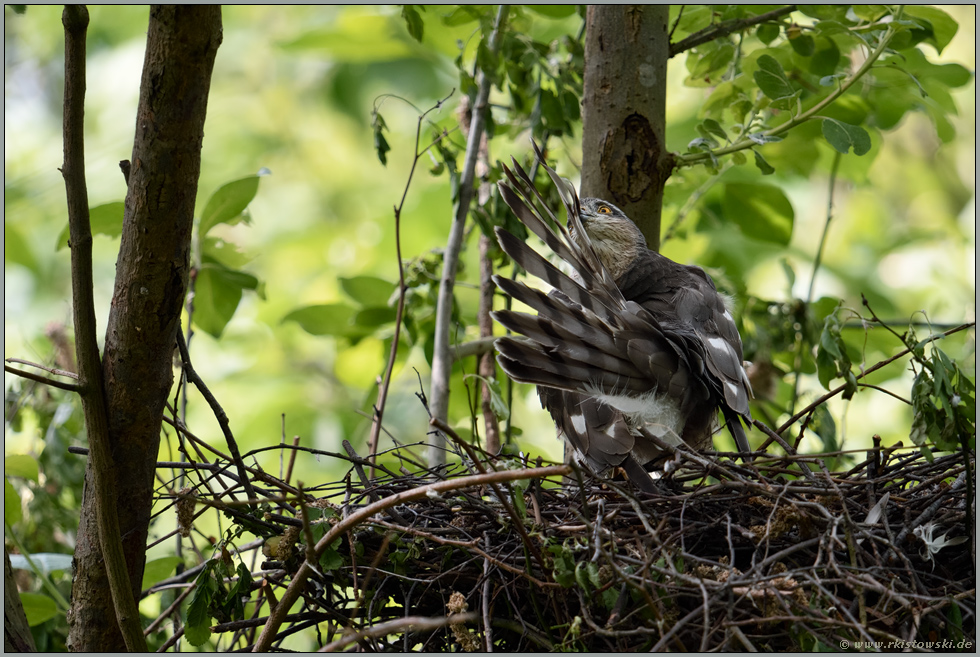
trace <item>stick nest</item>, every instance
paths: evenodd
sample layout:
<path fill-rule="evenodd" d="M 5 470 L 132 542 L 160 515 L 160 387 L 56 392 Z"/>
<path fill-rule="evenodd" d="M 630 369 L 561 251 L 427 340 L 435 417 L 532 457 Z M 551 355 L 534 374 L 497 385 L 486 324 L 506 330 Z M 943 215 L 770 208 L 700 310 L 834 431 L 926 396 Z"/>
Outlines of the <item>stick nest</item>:
<path fill-rule="evenodd" d="M 501 474 L 525 466 L 517 460 L 498 459 L 468 471 L 460 465 L 413 474 L 379 471 L 375 480 L 365 476 L 363 459 L 351 456 L 352 469 L 345 481 L 301 492 L 302 502 L 280 502 L 257 526 L 234 514 L 244 529 L 266 536 L 265 561 L 254 575 L 252 602 L 275 604 L 306 558 L 317 565 L 303 585 L 301 611 L 287 616 L 275 639 L 316 626 L 316 641 L 335 649 L 450 651 L 477 650 L 509 651 L 764 650 L 966 648 L 975 644 L 974 455 L 952 454 L 928 460 L 919 452 L 876 449 L 850 471 L 830 473 L 819 456 L 762 456 L 746 464 L 692 453 L 674 460 L 674 470 L 659 481 L 660 493 L 640 494 L 619 479 L 600 479 L 574 469 L 569 477 L 502 482 Z M 481 471 L 480 484 L 422 496 L 351 523 L 351 516 L 370 504 L 406 496 L 436 482 L 457 481 Z M 309 547 L 333 528 L 339 537 L 318 554 Z M 259 491 L 270 487 L 269 475 L 252 481 Z M 217 632 L 242 628 L 228 622 L 211 628 Z"/>

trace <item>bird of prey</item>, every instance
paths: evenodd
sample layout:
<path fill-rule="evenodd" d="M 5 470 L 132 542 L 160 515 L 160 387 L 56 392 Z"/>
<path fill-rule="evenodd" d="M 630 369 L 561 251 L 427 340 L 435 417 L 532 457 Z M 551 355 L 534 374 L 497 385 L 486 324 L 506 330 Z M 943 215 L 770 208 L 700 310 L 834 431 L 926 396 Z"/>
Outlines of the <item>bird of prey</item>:
<path fill-rule="evenodd" d="M 514 170 L 504 167 L 510 183 L 499 182 L 502 197 L 528 229 L 573 270 L 570 276 L 500 226 L 495 230 L 501 247 L 518 265 L 553 288 L 548 294 L 512 279 L 493 277 L 500 290 L 537 311 L 537 315 L 507 310 L 493 312 L 495 320 L 521 337 L 501 337 L 496 342 L 498 364 L 515 381 L 536 384 L 542 406 L 551 413 L 558 430 L 597 473 L 619 466 L 640 489 L 651 490 L 655 484 L 648 472 L 662 467 L 666 456 L 657 442 L 678 445 L 682 442 L 697 450 L 709 449 L 720 409 L 741 453 L 750 450 L 741 422 L 751 420 L 748 402 L 752 390 L 743 366 L 741 340 L 725 297 L 717 291 L 710 277 L 700 267 L 681 265 L 647 248 L 641 230 L 615 205 L 596 198 L 579 199 L 572 184 L 548 168 L 535 144 L 539 160 L 557 186 L 568 215 L 567 229 L 554 217 L 526 172 L 513 160 Z M 536 210 L 535 196 L 545 212 Z"/>

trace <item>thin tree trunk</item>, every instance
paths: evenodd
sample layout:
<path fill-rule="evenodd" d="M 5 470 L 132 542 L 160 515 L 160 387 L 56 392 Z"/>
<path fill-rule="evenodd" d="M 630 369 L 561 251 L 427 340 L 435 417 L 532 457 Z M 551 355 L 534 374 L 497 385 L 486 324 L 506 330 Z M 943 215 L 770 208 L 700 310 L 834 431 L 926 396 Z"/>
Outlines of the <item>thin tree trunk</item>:
<path fill-rule="evenodd" d="M 482 378 L 480 386 L 481 392 L 481 409 L 484 420 L 485 433 L 484 450 L 495 455 L 500 451 L 501 446 L 499 422 L 492 406 L 491 382 L 496 379 L 496 369 L 494 351 L 492 350 L 478 356 L 478 373 Z M 490 313 L 493 309 L 493 300 L 496 287 L 492 279 L 493 267 L 489 254 L 492 244 L 488 236 L 480 234 L 480 266 L 481 272 L 478 318 L 481 339 L 493 336 L 493 325 Z"/>
<path fill-rule="evenodd" d="M 37 650 L 20 598 L 18 588 L 14 578 L 10 559 L 5 547 L 4 557 L 4 652 L 36 652 Z"/>
<path fill-rule="evenodd" d="M 433 418 L 448 423 L 449 391 L 453 358 L 451 354 L 453 293 L 466 220 L 474 193 L 473 186 L 479 146 L 484 132 L 491 78 L 482 71 L 477 72 L 478 91 L 472 109 L 472 116 L 463 167 L 460 178 L 457 204 L 445 252 L 437 303 L 432 368 L 430 387 L 430 411 Z M 441 432 L 435 431 L 430 434 L 428 456 L 429 466 L 436 466 L 446 462 L 445 437 Z M 508 5 L 500 5 L 493 30 L 488 41 L 488 49 L 495 54 L 499 43 L 499 35 L 506 21 L 508 10 Z"/>
<path fill-rule="evenodd" d="M 651 249 L 658 249 L 663 188 L 672 168 L 672 160 L 665 145 L 666 72 L 669 50 L 668 28 L 669 10 L 668 5 L 590 5 L 587 10 L 583 104 L 583 142 L 582 195 L 603 198 L 616 204 L 634 220 L 643 232 Z"/>
<path fill-rule="evenodd" d="M 145 548 L 152 502 L 154 472 L 164 406 L 173 382 L 172 356 L 188 279 L 190 244 L 208 94 L 215 56 L 222 37 L 220 8 L 211 6 L 153 7 L 150 11 L 148 35 L 116 281 L 106 335 L 103 366 L 108 432 L 118 518 L 129 579 L 134 597 L 138 599 L 145 561 Z M 75 557 L 75 574 L 69 618 L 69 644 L 74 651 L 113 652 L 124 650 L 102 557 L 103 549 L 97 527 L 99 508 L 92 494 L 95 460 L 89 459 Z"/>

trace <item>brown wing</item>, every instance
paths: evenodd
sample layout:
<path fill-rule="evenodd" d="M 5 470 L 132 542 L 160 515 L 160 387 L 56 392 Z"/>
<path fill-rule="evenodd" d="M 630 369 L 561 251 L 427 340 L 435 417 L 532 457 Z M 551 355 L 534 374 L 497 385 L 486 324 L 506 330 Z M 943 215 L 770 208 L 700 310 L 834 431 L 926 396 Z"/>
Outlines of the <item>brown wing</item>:
<path fill-rule="evenodd" d="M 751 396 L 751 386 L 743 366 L 742 344 L 734 319 L 710 277 L 700 267 L 681 265 L 653 251 L 645 251 L 636 261 L 631 269 L 619 282 L 624 298 L 639 304 L 662 322 L 667 331 L 692 332 L 692 341 L 699 343 L 704 354 L 705 371 L 700 373 L 709 381 L 719 397 L 719 404 L 740 451 L 749 452 L 749 445 L 739 420 L 752 421 L 748 403 Z"/>

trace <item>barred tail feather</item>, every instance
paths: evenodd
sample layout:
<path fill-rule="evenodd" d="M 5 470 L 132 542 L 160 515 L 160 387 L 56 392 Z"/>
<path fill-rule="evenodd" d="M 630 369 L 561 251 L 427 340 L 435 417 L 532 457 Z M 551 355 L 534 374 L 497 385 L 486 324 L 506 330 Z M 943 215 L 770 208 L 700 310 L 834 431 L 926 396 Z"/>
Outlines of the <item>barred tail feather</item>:
<path fill-rule="evenodd" d="M 597 388 L 612 390 L 641 392 L 649 388 L 649 382 L 628 376 L 622 372 L 606 370 L 590 362 L 582 362 L 552 351 L 542 351 L 542 347 L 525 340 L 507 337 L 501 337 L 495 343 L 498 352 L 497 361 L 507 374 L 516 381 L 546 386 L 576 392 L 583 392 L 591 388 Z M 611 368 L 619 365 L 611 360 L 608 364 Z"/>
<path fill-rule="evenodd" d="M 544 318 L 517 312 L 499 311 L 493 315 L 497 321 L 509 329 L 526 337 L 536 344 L 552 352 L 579 362 L 586 362 L 593 366 L 624 376 L 640 379 L 644 374 L 631 362 L 617 353 L 618 348 L 612 339 L 597 332 L 590 335 L 597 339 L 591 340 L 586 336 L 568 331 Z"/>
<path fill-rule="evenodd" d="M 519 265 L 529 273 L 559 290 L 580 305 L 605 318 L 616 316 L 615 299 L 606 295 L 595 295 L 556 267 L 539 254 L 506 230 L 496 227 L 495 232 L 502 249 Z M 608 304 L 602 302 L 608 299 Z"/>

